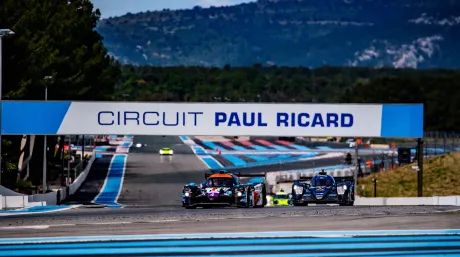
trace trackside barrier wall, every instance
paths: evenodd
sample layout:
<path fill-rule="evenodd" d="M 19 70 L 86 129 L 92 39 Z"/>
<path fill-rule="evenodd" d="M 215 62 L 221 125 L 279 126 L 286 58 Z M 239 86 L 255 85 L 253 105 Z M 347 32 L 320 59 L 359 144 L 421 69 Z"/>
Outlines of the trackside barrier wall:
<path fill-rule="evenodd" d="M 87 165 L 85 169 L 69 187 L 69 190 L 67 190 L 67 187 L 62 187 L 56 191 L 44 194 L 36 194 L 29 197 L 29 201 L 35 202 L 38 201 L 45 201 L 49 205 L 56 205 L 64 200 L 70 195 L 74 194 L 78 189 L 86 178 L 88 174 L 95 159 L 96 154 L 93 152 L 92 156 Z M 67 191 L 69 193 L 67 196 Z"/>
<path fill-rule="evenodd" d="M 19 193 L 7 188 L 0 185 L 0 195 L 5 196 L 23 196 L 24 194 Z"/>
<path fill-rule="evenodd" d="M 2 202 L 1 200 L 0 209 L 15 208 L 24 208 L 26 207 L 37 206 L 56 205 L 65 200 L 67 196 L 75 193 L 81 185 L 86 178 L 97 155 L 93 152 L 92 156 L 89 161 L 85 169 L 69 187 L 62 187 L 58 190 L 49 193 L 43 194 L 26 195 L 18 193 L 4 187 L 0 186 L 0 193 L 7 195 L 5 196 L 1 196 Z"/>
<path fill-rule="evenodd" d="M 402 205 L 441 205 L 460 206 L 460 196 L 435 196 L 431 197 L 390 197 L 386 198 L 382 197 L 370 198 L 357 197 L 354 205 L 377 206 L 382 206 L 389 205 L 387 206 Z"/>
<path fill-rule="evenodd" d="M 25 194 L 24 196 L 11 196 L 6 197 L 1 195 L 2 209 L 8 209 L 23 208 L 28 206 L 28 198 Z"/>
<path fill-rule="evenodd" d="M 69 187 L 69 194 L 72 195 L 76 192 L 86 178 L 90 170 L 93 163 L 96 158 L 96 155 L 94 151 L 86 167 L 85 168 L 75 180 Z"/>

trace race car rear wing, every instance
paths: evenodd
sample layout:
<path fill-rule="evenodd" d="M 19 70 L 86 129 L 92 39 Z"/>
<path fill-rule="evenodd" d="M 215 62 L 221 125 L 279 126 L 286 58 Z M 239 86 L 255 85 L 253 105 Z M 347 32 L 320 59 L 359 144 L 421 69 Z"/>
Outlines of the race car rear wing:
<path fill-rule="evenodd" d="M 266 174 L 267 173 L 252 173 L 230 172 L 223 170 L 211 170 L 211 173 L 205 173 L 205 177 L 206 179 L 212 175 L 215 174 L 232 174 L 238 177 L 239 178 L 254 178 L 261 177 L 265 178 Z"/>
<path fill-rule="evenodd" d="M 333 177 L 336 183 L 350 182 L 354 183 L 355 181 L 353 177 L 354 176 L 346 176 L 342 177 Z M 299 182 L 306 183 L 310 183 L 313 178 L 312 176 L 306 177 L 301 176 L 297 181 Z"/>
<path fill-rule="evenodd" d="M 242 178 L 248 178 L 261 177 L 265 177 L 266 175 L 266 173 L 243 173 L 237 172 L 239 173 L 234 173 L 237 177 Z"/>

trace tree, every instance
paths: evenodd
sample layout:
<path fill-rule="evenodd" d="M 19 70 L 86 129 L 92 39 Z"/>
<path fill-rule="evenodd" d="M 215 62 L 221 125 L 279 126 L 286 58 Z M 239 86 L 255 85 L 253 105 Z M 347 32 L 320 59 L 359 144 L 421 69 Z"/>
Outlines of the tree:
<path fill-rule="evenodd" d="M 49 100 L 101 100 L 112 94 L 114 85 L 120 74 L 119 64 L 111 57 L 107 55 L 107 51 L 102 42 L 102 37 L 94 30 L 101 14 L 98 10 L 94 11 L 90 0 L 4 0 L 0 6 L 0 21 L 1 27 L 7 27 L 17 32 L 15 36 L 5 40 L 4 63 L 5 70 L 4 83 L 4 91 L 7 97 L 14 99 L 41 100 L 44 98 L 45 76 L 54 76 L 54 83 L 48 84 Z"/>
<path fill-rule="evenodd" d="M 115 85 L 121 74 L 120 65 L 114 58 L 110 57 L 102 41 L 102 37 L 95 29 L 100 17 L 100 10 L 94 10 L 90 0 L 1 0 L 0 5 L 0 28 L 9 28 L 17 33 L 13 36 L 3 40 L 3 93 L 6 98 L 12 100 L 44 100 L 44 88 L 48 85 L 48 100 L 104 100 L 110 98 L 113 94 Z M 35 165 L 32 170 L 41 170 L 41 164 L 42 148 L 38 147 L 34 152 L 34 159 L 30 165 Z M 7 137 L 12 143 L 11 145 L 19 151 L 19 143 L 20 137 Z M 53 149 L 56 142 L 55 138 L 49 137 L 49 149 Z M 17 153 L 8 153 L 7 161 L 11 161 Z M 53 80 L 45 80 L 46 76 L 52 76 Z"/>

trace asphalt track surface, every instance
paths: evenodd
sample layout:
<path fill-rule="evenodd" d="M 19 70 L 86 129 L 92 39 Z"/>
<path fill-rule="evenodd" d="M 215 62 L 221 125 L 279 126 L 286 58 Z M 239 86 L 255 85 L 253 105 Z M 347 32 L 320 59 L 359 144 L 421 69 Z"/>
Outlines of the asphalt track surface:
<path fill-rule="evenodd" d="M 128 156 L 126 170 L 122 189 L 118 202 L 127 208 L 132 207 L 162 207 L 181 206 L 181 191 L 184 185 L 189 182 L 199 182 L 204 180 L 204 174 L 208 169 L 194 154 L 192 150 L 181 141 L 178 137 L 167 137 L 139 136 L 134 138 L 133 146 L 139 143 L 148 145 L 140 148 L 132 148 Z M 159 156 L 158 151 L 164 147 L 168 147 L 174 150 L 174 156 Z"/>
<path fill-rule="evenodd" d="M 131 235 L 152 234 L 213 233 L 284 231 L 374 230 L 437 229 L 460 229 L 460 206 L 355 206 L 351 207 L 329 206 L 287 207 L 268 207 L 260 209 L 247 209 L 225 208 L 186 210 L 180 207 L 180 192 L 185 183 L 202 181 L 207 168 L 178 137 L 135 137 L 134 145 L 139 142 L 148 146 L 132 149 L 128 157 L 124 182 L 118 202 L 126 207 L 122 209 L 98 208 L 87 206 L 59 212 L 13 216 L 4 216 L 0 218 L 0 238 L 50 237 L 59 236 Z M 88 181 L 78 200 L 91 198 L 94 189 L 99 187 L 100 182 Z M 158 150 L 162 147 L 171 147 L 176 152 L 172 158 L 158 156 Z M 95 175 L 95 181 L 99 181 L 102 176 L 102 170 Z"/>
<path fill-rule="evenodd" d="M 334 206 L 310 206 L 308 207 L 268 207 L 261 209 L 238 209 L 228 208 L 187 210 L 177 207 L 161 208 L 91 209 L 85 208 L 45 214 L 34 214 L 18 216 L 3 216 L 0 220 L 0 238 L 27 237 L 114 235 L 196 233 L 252 232 L 275 231 L 317 231 L 340 230 L 435 229 L 460 229 L 460 207 L 436 206 L 379 206 L 375 207 L 361 206 L 346 207 Z"/>

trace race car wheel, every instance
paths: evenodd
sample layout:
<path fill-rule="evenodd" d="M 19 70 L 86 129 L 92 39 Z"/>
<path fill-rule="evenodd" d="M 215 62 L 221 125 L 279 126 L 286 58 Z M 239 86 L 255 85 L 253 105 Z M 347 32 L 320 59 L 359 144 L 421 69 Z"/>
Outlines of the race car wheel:
<path fill-rule="evenodd" d="M 251 195 L 252 191 L 249 186 L 248 188 L 247 186 L 246 191 L 246 206 L 248 209 L 251 205 Z"/>
<path fill-rule="evenodd" d="M 354 205 L 354 201 L 349 201 L 351 202 L 340 203 L 339 206 L 353 206 Z"/>
<path fill-rule="evenodd" d="M 262 191 L 263 202 L 263 206 L 267 205 L 268 204 L 267 197 L 266 188 L 264 184 Z"/>
<path fill-rule="evenodd" d="M 308 206 L 308 203 L 293 203 L 293 206 Z"/>

